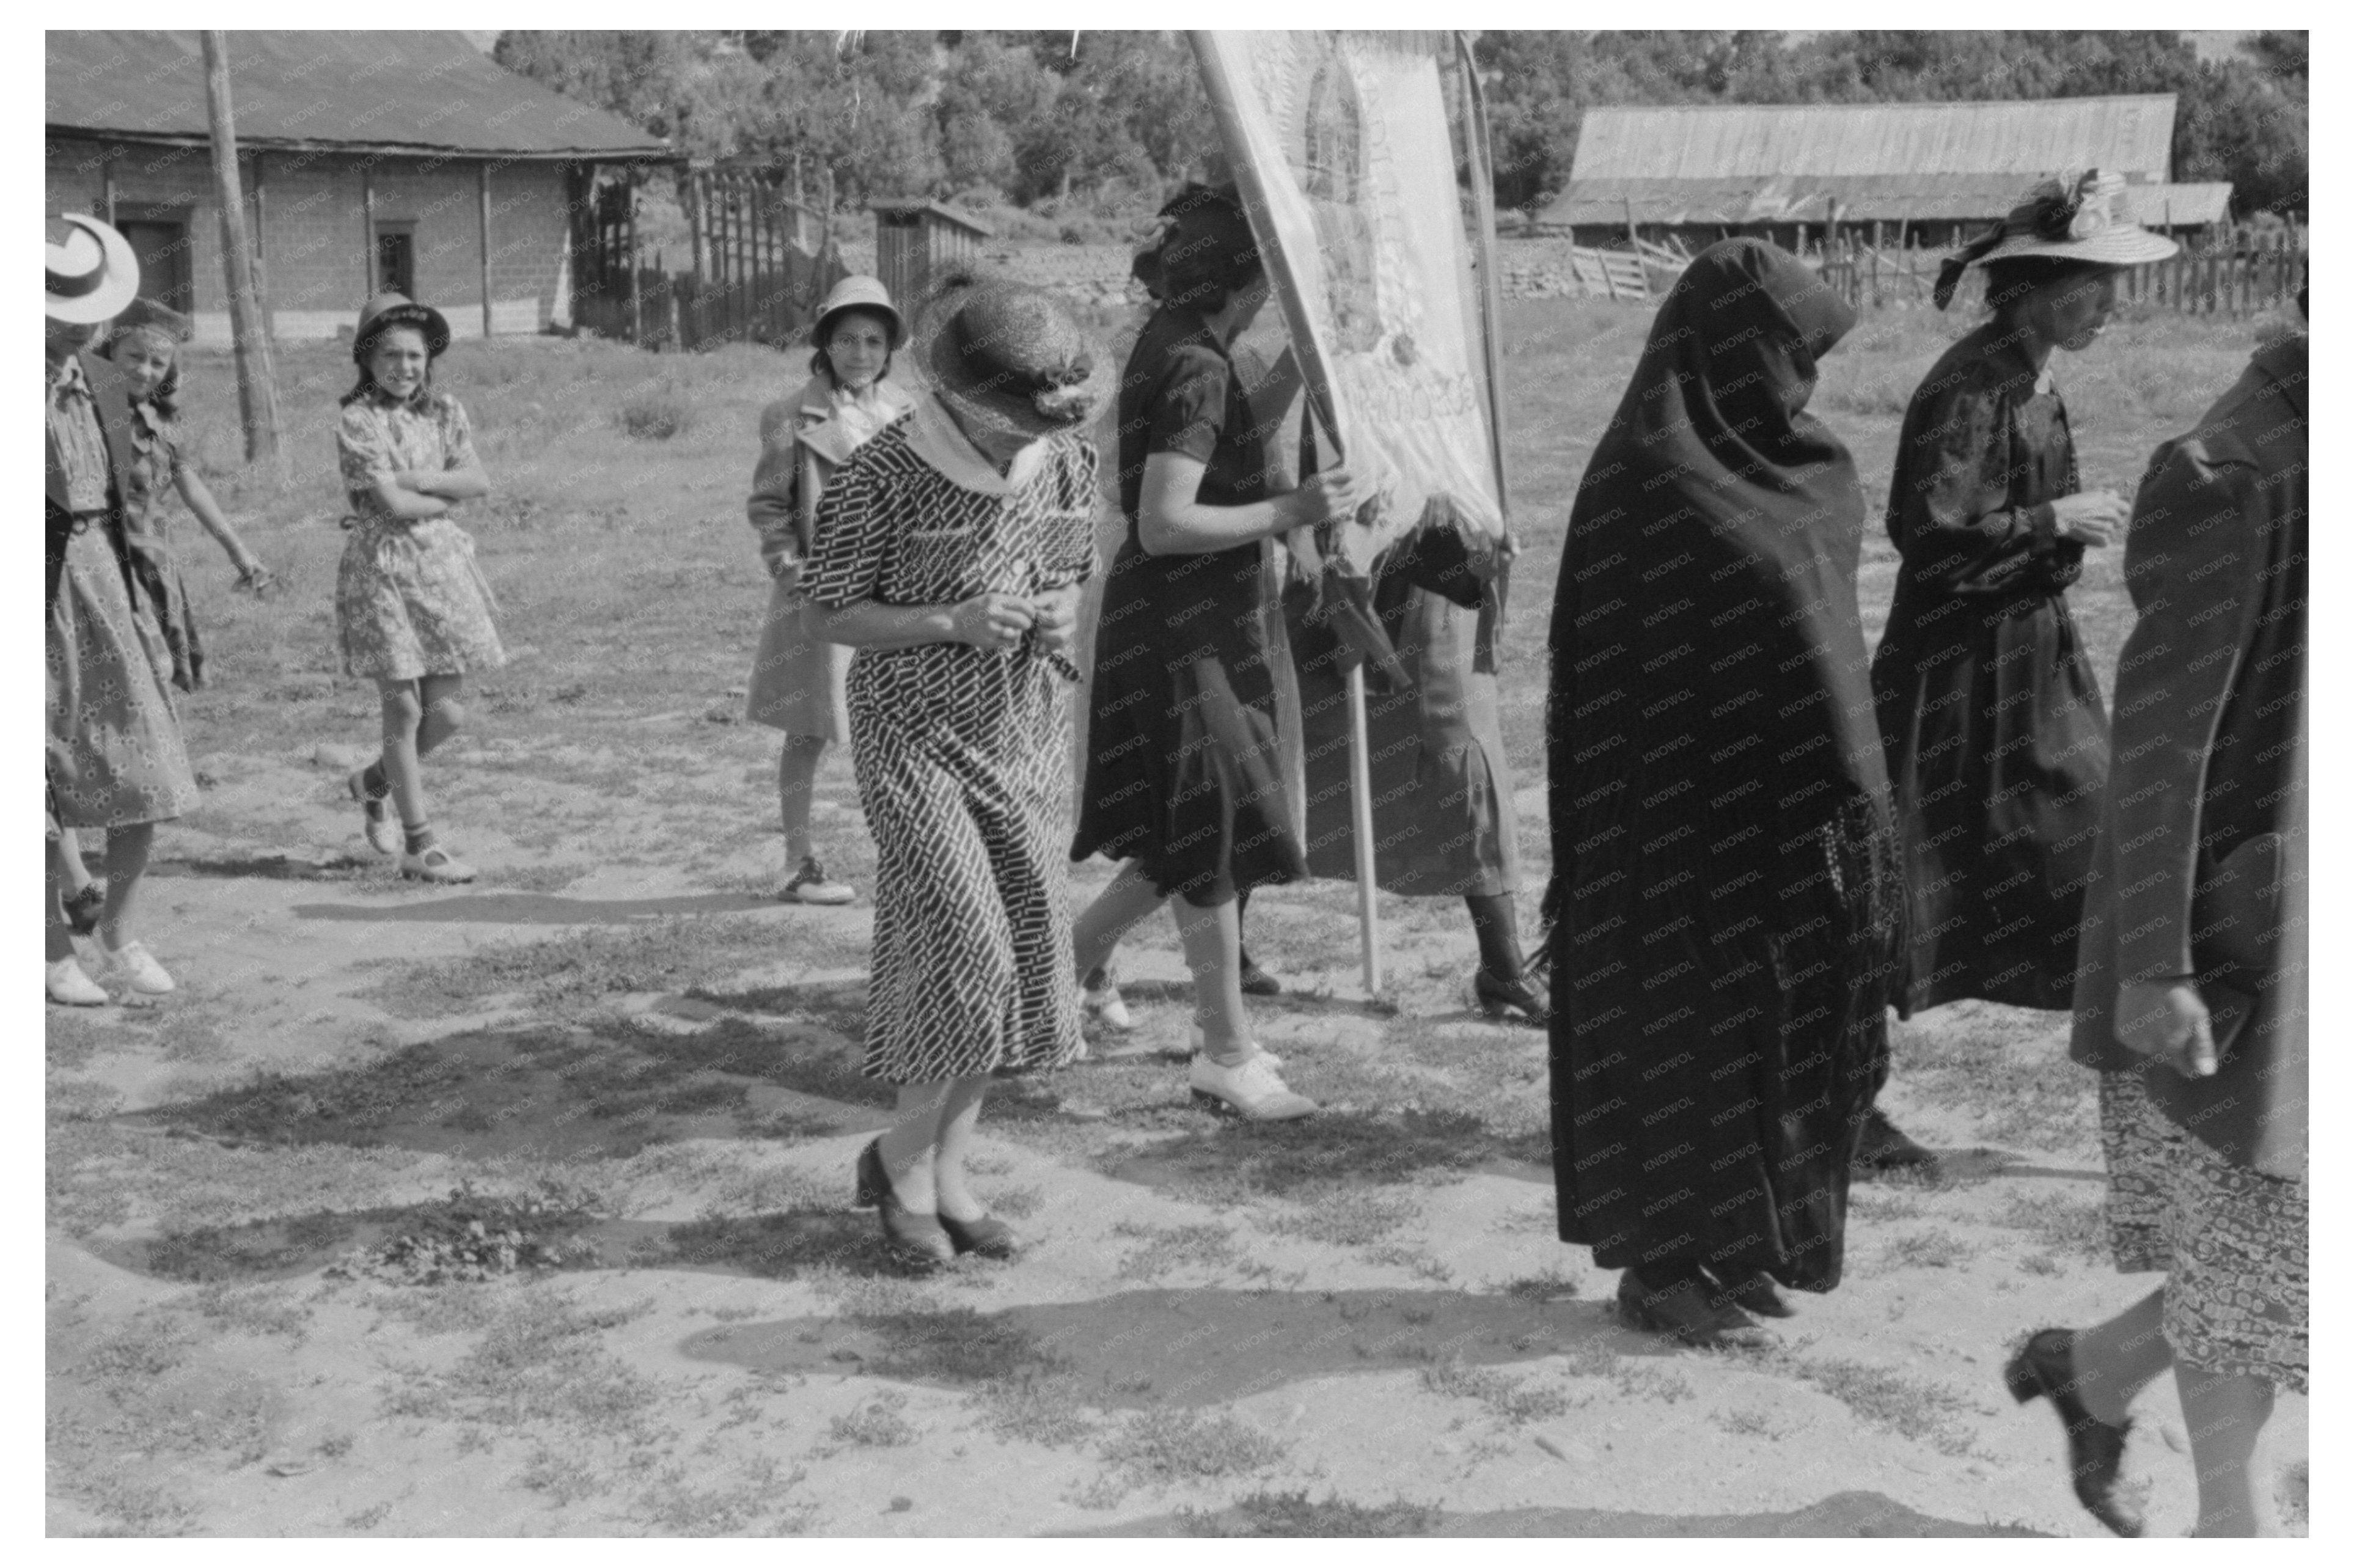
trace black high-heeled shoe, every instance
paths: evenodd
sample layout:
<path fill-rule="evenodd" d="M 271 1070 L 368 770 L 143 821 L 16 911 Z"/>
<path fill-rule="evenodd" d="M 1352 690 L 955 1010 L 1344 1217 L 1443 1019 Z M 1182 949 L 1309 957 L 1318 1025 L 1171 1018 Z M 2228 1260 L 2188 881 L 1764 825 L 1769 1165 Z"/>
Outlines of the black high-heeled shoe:
<path fill-rule="evenodd" d="M 855 1183 L 854 1206 L 875 1208 L 887 1249 L 906 1262 L 926 1266 L 951 1261 L 959 1251 L 938 1214 L 913 1212 L 899 1202 L 881 1159 L 879 1136 L 863 1150 L 854 1167 Z"/>
<path fill-rule="evenodd" d="M 2121 1460 L 2132 1420 L 2113 1426 L 2092 1415 L 2075 1392 L 2078 1381 L 2073 1363 L 2073 1330 L 2048 1328 L 2035 1333 L 2004 1368 L 2006 1389 L 2021 1405 L 2040 1396 L 2048 1399 L 2066 1433 L 2070 1478 L 2078 1501 L 2113 1533 L 2124 1538 L 2139 1538 L 2146 1523 L 2137 1506 L 2121 1493 Z"/>
<path fill-rule="evenodd" d="M 998 1261 L 1011 1260 L 1021 1251 L 1018 1238 L 1011 1227 L 992 1215 L 985 1214 L 972 1221 L 959 1221 L 944 1213 L 938 1216 L 939 1224 L 948 1235 L 958 1255 L 970 1255 Z"/>
<path fill-rule="evenodd" d="M 1494 976 L 1483 968 L 1476 971 L 1469 988 L 1469 1001 L 1490 1020 L 1506 1021 L 1517 1013 L 1520 1021 L 1537 1027 L 1550 1022 L 1549 997 L 1540 983 L 1533 982 L 1528 976 L 1509 980 Z"/>

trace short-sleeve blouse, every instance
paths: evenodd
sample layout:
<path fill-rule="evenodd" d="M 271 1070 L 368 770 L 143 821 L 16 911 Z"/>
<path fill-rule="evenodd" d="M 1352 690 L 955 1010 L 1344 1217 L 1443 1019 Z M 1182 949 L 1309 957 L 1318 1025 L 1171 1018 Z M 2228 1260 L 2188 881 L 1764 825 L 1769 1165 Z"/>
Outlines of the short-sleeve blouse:
<path fill-rule="evenodd" d="M 338 426 L 337 441 L 340 474 L 354 512 L 365 524 L 398 524 L 374 492 L 379 479 L 406 471 L 445 471 L 468 467 L 475 459 L 469 420 L 459 400 L 445 394 L 431 394 L 399 403 L 371 391 L 344 407 Z"/>

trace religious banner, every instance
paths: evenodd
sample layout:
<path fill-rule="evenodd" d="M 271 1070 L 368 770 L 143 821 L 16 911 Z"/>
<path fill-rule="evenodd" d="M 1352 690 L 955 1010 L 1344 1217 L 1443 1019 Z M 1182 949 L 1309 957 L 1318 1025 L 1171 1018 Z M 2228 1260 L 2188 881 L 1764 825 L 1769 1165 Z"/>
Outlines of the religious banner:
<path fill-rule="evenodd" d="M 1335 542 L 1358 575 L 1435 507 L 1448 507 L 1474 547 L 1503 535 L 1481 318 L 1440 68 L 1454 48 L 1447 33 L 1319 31 L 1204 32 L 1193 36 L 1238 185 L 1260 240 L 1316 418 L 1351 469 L 1377 484 L 1381 499 Z"/>

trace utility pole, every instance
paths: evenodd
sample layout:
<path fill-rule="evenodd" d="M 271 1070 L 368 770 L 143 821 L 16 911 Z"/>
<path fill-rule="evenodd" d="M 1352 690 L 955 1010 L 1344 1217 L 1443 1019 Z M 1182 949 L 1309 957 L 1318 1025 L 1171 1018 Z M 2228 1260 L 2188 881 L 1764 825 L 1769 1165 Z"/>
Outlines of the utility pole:
<path fill-rule="evenodd" d="M 201 33 L 217 199 L 220 209 L 224 265 L 248 462 L 270 461 L 281 484 L 292 482 L 287 456 L 281 444 L 276 394 L 266 316 L 256 285 L 240 179 L 224 32 L 207 30 Z"/>

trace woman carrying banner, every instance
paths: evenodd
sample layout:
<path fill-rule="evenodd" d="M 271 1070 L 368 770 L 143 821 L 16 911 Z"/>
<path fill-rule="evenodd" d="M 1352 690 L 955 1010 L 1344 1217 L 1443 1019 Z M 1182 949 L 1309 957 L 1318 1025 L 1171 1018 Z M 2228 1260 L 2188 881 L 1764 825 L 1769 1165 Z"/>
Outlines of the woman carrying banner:
<path fill-rule="evenodd" d="M 1885 994 L 1902 925 L 1903 889 L 1854 583 L 1865 511 L 1851 457 L 1828 429 L 1803 412 L 1820 358 L 1853 326 L 1854 313 L 1793 257 L 1756 238 L 1737 238 L 1695 258 L 1659 311 L 1636 372 L 1575 500 L 1553 611 L 1547 732 L 1553 873 L 1546 901 L 1553 929 L 1552 1121 L 1560 1235 L 1623 1272 L 1617 1298 L 1627 1322 L 1699 1344 L 1759 1342 L 1754 1313 L 1789 1315 L 1777 1286 L 1827 1292 L 1840 1281 L 1849 1167 L 1861 1116 L 1886 1063 Z"/>
<path fill-rule="evenodd" d="M 1333 469 L 1289 493 L 1273 494 L 1264 459 L 1267 420 L 1236 382 L 1227 348 L 1267 302 L 1270 287 L 1247 221 L 1232 195 L 1193 186 L 1164 208 L 1163 297 L 1131 353 L 1118 397 L 1119 486 L 1129 530 L 1108 577 L 1097 636 L 1085 787 L 1072 858 L 1100 853 L 1127 863 L 1074 927 L 1074 961 L 1081 978 L 1106 963 L 1123 933 L 1171 898 L 1195 988 L 1195 1019 L 1204 1039 L 1188 1075 L 1193 1090 L 1255 1119 L 1292 1119 L 1313 1113 L 1315 1103 L 1291 1091 L 1251 1038 L 1239 985 L 1237 893 L 1256 885 L 1292 881 L 1309 874 L 1278 768 L 1273 683 L 1262 624 L 1262 542 L 1296 527 L 1351 515 L 1366 496 L 1346 469 Z"/>

